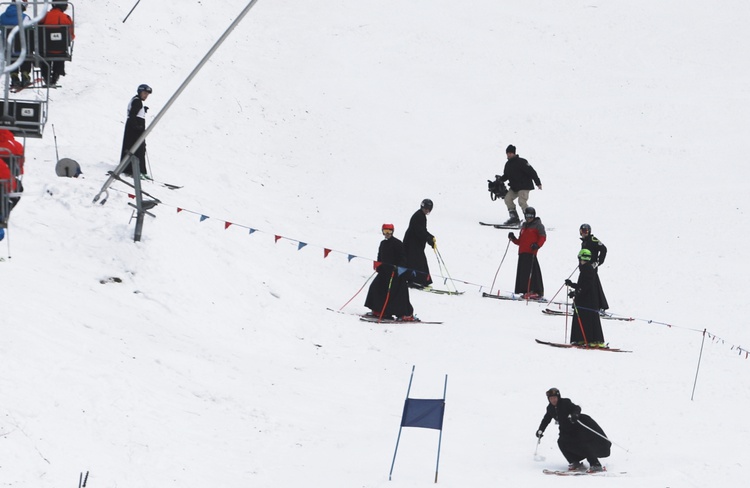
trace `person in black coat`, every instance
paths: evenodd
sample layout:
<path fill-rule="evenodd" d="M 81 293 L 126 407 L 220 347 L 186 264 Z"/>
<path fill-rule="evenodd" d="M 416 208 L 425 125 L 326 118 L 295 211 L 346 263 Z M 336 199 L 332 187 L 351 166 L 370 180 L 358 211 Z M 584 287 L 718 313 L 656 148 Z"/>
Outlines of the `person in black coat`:
<path fill-rule="evenodd" d="M 575 283 L 568 279 L 565 280 L 565 284 L 573 289 L 569 295 L 573 300 L 574 311 L 570 343 L 595 347 L 605 347 L 600 317 L 601 304 L 600 299 L 602 294 L 597 274 L 591 264 L 591 252 L 585 248 L 578 253 L 579 265 L 579 281 Z"/>
<path fill-rule="evenodd" d="M 407 265 L 409 269 L 408 278 L 409 286 L 416 288 L 423 288 L 429 286 L 432 282 L 424 249 L 428 244 L 434 248 L 436 240 L 434 236 L 427 231 L 427 217 L 433 208 L 433 202 L 429 199 L 425 199 L 421 202 L 420 209 L 415 212 L 410 219 L 409 226 L 404 236 L 404 246 L 406 251 Z"/>
<path fill-rule="evenodd" d="M 585 223 L 580 226 L 579 230 L 581 243 L 581 249 L 588 249 L 591 253 L 591 264 L 597 273 L 596 275 L 600 291 L 600 310 L 607 310 L 609 307 L 607 300 L 602 288 L 598 273 L 599 266 L 603 264 L 607 254 L 607 247 L 597 238 L 591 233 L 591 226 Z"/>
<path fill-rule="evenodd" d="M 394 316 L 403 321 L 415 321 L 413 314 L 413 308 L 410 302 L 408 287 L 406 281 L 406 256 L 403 243 L 393 236 L 394 228 L 393 224 L 383 224 L 382 229 L 384 240 L 380 243 L 377 260 L 374 264 L 377 275 L 371 284 L 364 305 L 372 311 L 368 315 L 378 317 L 382 319 L 390 319 Z"/>
<path fill-rule="evenodd" d="M 534 185 L 541 190 L 542 184 L 535 170 L 527 160 L 517 155 L 515 146 L 509 145 L 506 149 L 507 162 L 505 163 L 503 175 L 499 175 L 502 182 L 508 181 L 509 185 L 509 190 L 505 196 L 504 201 L 509 212 L 510 217 L 503 225 L 511 225 L 520 224 L 520 220 L 514 200 L 518 198 L 518 202 L 524 214 L 528 205 L 529 192 L 534 189 Z"/>
<path fill-rule="evenodd" d="M 145 84 L 141 84 L 137 89 L 137 95 L 132 98 L 128 104 L 126 121 L 121 154 L 121 160 L 125 157 L 138 139 L 145 132 L 146 126 L 146 122 L 145 118 L 148 108 L 143 103 L 152 92 L 152 88 Z M 146 142 L 144 140 L 133 153 L 139 160 L 140 175 L 147 175 L 146 158 Z M 132 169 L 129 164 L 123 171 L 126 176 L 132 176 Z"/>
<path fill-rule="evenodd" d="M 610 456 L 611 443 L 600 426 L 589 416 L 581 413 L 581 408 L 569 399 L 561 397 L 560 392 L 557 388 L 551 388 L 546 392 L 548 403 L 545 414 L 536 432 L 537 438 L 541 438 L 550 422 L 554 419 L 559 426 L 558 446 L 569 464 L 569 470 L 582 470 L 586 468 L 581 461 L 586 458 L 590 466 L 589 472 L 603 471 L 599 458 Z"/>

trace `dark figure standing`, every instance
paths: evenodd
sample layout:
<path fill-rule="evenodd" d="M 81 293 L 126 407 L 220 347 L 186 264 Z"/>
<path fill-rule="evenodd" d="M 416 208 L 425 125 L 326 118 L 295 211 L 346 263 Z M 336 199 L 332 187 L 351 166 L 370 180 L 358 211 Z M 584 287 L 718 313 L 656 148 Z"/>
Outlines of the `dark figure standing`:
<path fill-rule="evenodd" d="M 409 286 L 416 288 L 423 288 L 428 286 L 433 282 L 431 278 L 425 252 L 425 248 L 428 244 L 434 248 L 436 239 L 427 229 L 427 217 L 431 212 L 433 208 L 433 202 L 429 199 L 424 199 L 421 203 L 420 208 L 411 217 L 408 228 L 404 236 L 404 246 L 406 251 L 407 263 L 409 270 L 408 276 Z"/>
<path fill-rule="evenodd" d="M 525 214 L 528 204 L 529 192 L 534 189 L 534 185 L 541 190 L 542 184 L 535 170 L 526 159 L 522 158 L 517 155 L 515 146 L 509 145 L 506 150 L 507 161 L 505 164 L 503 175 L 500 177 L 503 182 L 508 180 L 509 186 L 509 190 L 505 196 L 504 201 L 509 212 L 510 217 L 503 225 L 511 225 L 520 224 L 520 220 L 516 208 L 514 201 L 516 197 L 522 210 Z"/>
<path fill-rule="evenodd" d="M 573 289 L 569 295 L 573 300 L 574 311 L 570 342 L 574 344 L 584 345 L 592 347 L 605 347 L 600 317 L 600 304 L 601 290 L 599 284 L 598 276 L 591 264 L 591 252 L 585 248 L 578 253 L 579 265 L 579 276 L 577 284 L 568 279 L 564 283 Z"/>
<path fill-rule="evenodd" d="M 148 108 L 142 104 L 152 92 L 152 88 L 146 84 L 141 84 L 137 89 L 137 95 L 132 98 L 128 105 L 126 121 L 121 154 L 121 160 L 125 157 L 138 139 L 145 132 L 146 126 L 146 121 L 145 119 Z M 139 159 L 139 167 L 141 176 L 147 175 L 146 160 L 146 142 L 144 140 L 133 153 Z M 133 172 L 131 166 L 127 165 L 122 173 L 128 176 L 132 176 Z"/>
<path fill-rule="evenodd" d="M 546 232 L 545 228 L 533 207 L 527 207 L 525 213 L 525 221 L 521 227 L 518 239 L 513 232 L 509 232 L 508 238 L 519 247 L 517 271 L 514 293 L 519 293 L 528 299 L 535 299 L 543 297 L 544 293 L 543 279 L 537 256 L 537 252 L 544 244 L 546 240 Z"/>
<path fill-rule="evenodd" d="M 586 459 L 590 466 L 587 472 L 599 472 L 604 470 L 599 459 L 610 455 L 611 442 L 605 439 L 606 435 L 599 425 L 589 416 L 581 413 L 581 408 L 573 403 L 570 399 L 561 398 L 558 388 L 552 388 L 546 392 L 548 403 L 545 414 L 536 433 L 537 438 L 541 438 L 547 426 L 554 419 L 559 426 L 558 446 L 569 464 L 569 471 L 581 471 L 586 469 L 581 460 Z"/>
<path fill-rule="evenodd" d="M 406 271 L 406 256 L 402 242 L 393 236 L 394 228 L 393 224 L 383 224 L 382 229 L 384 240 L 380 243 L 377 260 L 374 264 L 377 275 L 371 284 L 364 305 L 372 311 L 368 315 L 380 317 L 382 319 L 390 319 L 395 315 L 399 321 L 418 321 L 413 315 L 413 308 L 410 303 L 408 287 L 405 279 Z"/>
<path fill-rule="evenodd" d="M 591 233 L 591 226 L 585 223 L 580 226 L 579 231 L 581 238 L 581 249 L 588 249 L 591 253 L 591 264 L 597 273 L 596 277 L 598 282 L 600 293 L 600 309 L 603 311 L 609 309 L 609 306 L 602 288 L 598 273 L 598 267 L 603 264 L 607 254 L 607 247 Z"/>

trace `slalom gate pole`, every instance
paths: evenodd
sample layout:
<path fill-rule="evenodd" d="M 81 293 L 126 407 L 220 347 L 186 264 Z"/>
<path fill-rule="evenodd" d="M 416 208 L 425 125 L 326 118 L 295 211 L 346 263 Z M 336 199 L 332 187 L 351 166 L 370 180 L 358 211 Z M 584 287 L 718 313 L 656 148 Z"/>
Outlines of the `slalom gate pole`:
<path fill-rule="evenodd" d="M 379 319 L 378 324 L 381 321 L 388 303 L 390 296 L 393 278 L 396 272 L 396 270 L 394 270 L 391 275 L 389 280 L 388 289 L 385 302 L 384 303 L 383 307 L 379 316 Z"/>
<path fill-rule="evenodd" d="M 393 469 L 394 469 L 395 461 L 400 440 L 401 433 L 402 431 L 403 425 L 400 425 L 395 449 L 393 458 L 392 463 L 389 474 L 389 481 L 391 481 Z M 413 365 L 409 382 L 407 390 L 406 398 L 405 402 L 408 401 L 410 390 L 412 383 L 415 367 L 415 365 Z"/>
<path fill-rule="evenodd" d="M 695 390 L 697 383 L 698 375 L 702 357 L 702 354 L 704 346 L 706 333 L 706 329 L 704 329 L 703 334 L 700 351 L 698 363 L 697 367 L 696 372 L 693 388 L 691 395 L 691 401 L 693 401 Z"/>
<path fill-rule="evenodd" d="M 440 456 L 442 440 L 442 424 L 441 426 L 438 444 L 437 454 L 436 467 L 434 483 L 438 483 L 438 476 Z M 446 373 L 445 378 L 444 387 L 443 402 L 444 404 L 446 398 L 447 386 L 447 380 L 448 376 Z"/>
<path fill-rule="evenodd" d="M 137 1 L 125 18 L 124 17 L 123 23 L 127 22 L 126 21 L 138 5 L 139 4 L 141 0 L 137 0 Z"/>
<path fill-rule="evenodd" d="M 610 440 L 610 439 L 591 428 L 583 423 L 579 420 L 577 420 L 577 423 L 594 433 L 598 436 L 606 440 L 612 444 L 622 449 L 626 452 L 630 452 L 629 450 Z"/>
<path fill-rule="evenodd" d="M 370 275 L 362 286 L 345 304 L 339 309 L 340 311 L 344 309 L 364 288 L 370 280 L 374 277 L 377 272 L 376 270 L 372 275 Z"/>
<path fill-rule="evenodd" d="M 491 294 L 493 293 L 494 287 L 498 274 L 507 254 L 511 241 L 512 240 L 508 239 L 508 243 L 506 247 L 506 249 L 501 260 L 500 264 L 497 269 L 491 286 L 490 293 Z"/>

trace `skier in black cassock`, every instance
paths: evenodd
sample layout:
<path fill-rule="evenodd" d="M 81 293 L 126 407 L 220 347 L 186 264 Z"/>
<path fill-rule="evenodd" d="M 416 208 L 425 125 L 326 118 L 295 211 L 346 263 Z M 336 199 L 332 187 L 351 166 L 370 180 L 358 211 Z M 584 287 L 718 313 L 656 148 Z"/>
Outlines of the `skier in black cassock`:
<path fill-rule="evenodd" d="M 599 472 L 604 470 L 599 459 L 610 455 L 611 442 L 605 439 L 606 435 L 600 426 L 589 416 L 581 413 L 581 408 L 569 399 L 560 397 L 560 391 L 556 388 L 552 388 L 546 392 L 548 403 L 545 414 L 536 433 L 537 438 L 541 438 L 547 426 L 554 419 L 559 426 L 558 446 L 569 464 L 569 471 L 581 471 L 586 469 L 581 460 L 586 459 L 590 466 L 587 472 Z"/>
<path fill-rule="evenodd" d="M 145 118 L 148 108 L 142 104 L 152 92 L 152 88 L 145 84 L 141 84 L 137 89 L 137 95 L 132 98 L 128 104 L 126 121 L 120 160 L 122 160 L 138 139 L 145 132 L 146 126 L 146 122 Z M 146 144 L 144 140 L 136 149 L 133 154 L 138 158 L 140 174 L 147 175 L 146 159 Z M 132 176 L 132 168 L 128 164 L 123 171 L 126 176 Z"/>
<path fill-rule="evenodd" d="M 372 311 L 366 315 L 379 317 L 383 319 L 390 319 L 395 316 L 402 321 L 417 321 L 413 314 L 413 308 L 410 302 L 408 287 L 406 281 L 406 256 L 403 243 L 393 236 L 394 228 L 393 224 L 383 224 L 382 229 L 384 240 L 380 243 L 377 260 L 374 264 L 377 275 L 371 284 L 364 305 Z"/>
<path fill-rule="evenodd" d="M 602 294 L 597 273 L 591 265 L 591 252 L 587 249 L 583 249 L 578 253 L 579 265 L 579 274 L 578 283 L 573 283 L 570 279 L 565 279 L 565 284 L 573 289 L 569 295 L 573 298 L 574 312 L 570 340 L 571 344 L 585 345 L 595 347 L 605 347 L 600 317 L 601 302 L 600 298 Z"/>
<path fill-rule="evenodd" d="M 579 230 L 582 249 L 588 249 L 591 253 L 591 264 L 596 272 L 596 276 L 600 292 L 600 309 L 603 311 L 609 308 L 608 303 L 601 284 L 598 273 L 599 266 L 604 263 L 607 253 L 607 247 L 597 238 L 591 232 L 591 226 L 585 223 L 580 226 Z"/>
<path fill-rule="evenodd" d="M 427 217 L 431 212 L 433 208 L 433 202 L 429 199 L 425 199 L 421 202 L 420 209 L 415 212 L 410 219 L 409 226 L 404 236 L 404 245 L 406 252 L 408 272 L 408 278 L 409 286 L 416 288 L 423 288 L 429 286 L 432 282 L 427 261 L 424 250 L 427 244 L 434 248 L 436 240 L 434 236 L 427 231 Z"/>

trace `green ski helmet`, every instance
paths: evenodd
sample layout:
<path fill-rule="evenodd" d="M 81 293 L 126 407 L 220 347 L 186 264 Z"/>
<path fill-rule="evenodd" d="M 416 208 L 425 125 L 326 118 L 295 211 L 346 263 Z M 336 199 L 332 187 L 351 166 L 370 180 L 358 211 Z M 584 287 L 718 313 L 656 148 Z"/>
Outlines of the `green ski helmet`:
<path fill-rule="evenodd" d="M 587 249 L 581 249 L 581 250 L 578 254 L 578 259 L 584 261 L 591 261 L 592 258 L 591 251 Z"/>

